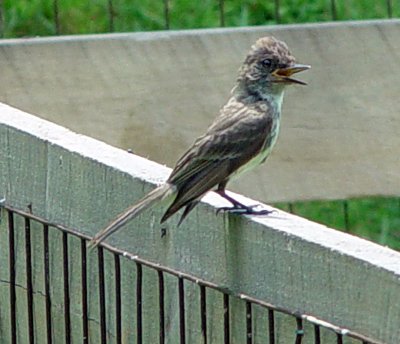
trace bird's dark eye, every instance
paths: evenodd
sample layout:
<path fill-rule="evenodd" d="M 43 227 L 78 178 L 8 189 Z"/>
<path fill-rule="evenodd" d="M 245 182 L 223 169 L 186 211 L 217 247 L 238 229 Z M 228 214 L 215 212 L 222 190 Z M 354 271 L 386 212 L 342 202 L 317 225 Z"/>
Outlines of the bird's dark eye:
<path fill-rule="evenodd" d="M 270 59 L 265 59 L 261 61 L 261 62 L 263 66 L 268 68 L 271 67 L 272 63 L 272 60 Z"/>

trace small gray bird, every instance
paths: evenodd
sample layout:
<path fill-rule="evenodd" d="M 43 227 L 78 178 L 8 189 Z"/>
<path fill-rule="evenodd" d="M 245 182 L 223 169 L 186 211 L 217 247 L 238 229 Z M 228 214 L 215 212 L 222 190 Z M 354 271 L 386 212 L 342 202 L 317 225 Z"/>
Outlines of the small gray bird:
<path fill-rule="evenodd" d="M 221 196 L 229 201 L 233 206 L 222 210 L 247 214 L 262 215 L 269 214 L 267 210 L 256 210 L 239 202 L 225 193 L 226 185 L 231 179 L 264 162 L 270 153 L 276 141 L 279 131 L 281 107 L 285 85 L 306 83 L 292 78 L 293 74 L 309 69 L 308 65 L 296 64 L 285 43 L 272 37 L 259 38 L 252 47 L 240 69 L 236 83 L 231 93 L 231 97 L 204 135 L 200 136 L 178 161 L 167 181 L 146 195 L 138 202 L 127 209 L 105 228 L 96 235 L 88 245 L 94 247 L 143 211 L 163 199 L 170 205 L 161 219 L 161 224 L 183 207 L 184 209 L 179 225 L 199 201 L 204 194 L 213 189 Z"/>

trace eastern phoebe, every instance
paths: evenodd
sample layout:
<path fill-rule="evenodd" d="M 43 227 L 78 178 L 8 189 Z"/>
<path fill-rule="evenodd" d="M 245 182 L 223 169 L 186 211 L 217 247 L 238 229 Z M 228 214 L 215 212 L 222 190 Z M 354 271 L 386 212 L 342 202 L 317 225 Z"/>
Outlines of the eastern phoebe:
<path fill-rule="evenodd" d="M 290 53 L 286 44 L 272 37 L 265 37 L 257 40 L 246 57 L 240 69 L 236 83 L 231 93 L 231 97 L 204 135 L 200 136 L 178 161 L 167 181 L 126 210 L 93 238 L 89 245 L 95 246 L 143 211 L 161 200 L 168 200 L 169 207 L 161 219 L 161 223 L 165 221 L 179 210 L 185 208 L 178 224 L 180 224 L 206 192 L 213 190 L 233 204 L 231 208 L 221 208 L 225 211 L 239 212 L 245 214 L 264 215 L 271 212 L 267 210 L 256 210 L 239 202 L 225 193 L 226 185 L 231 179 L 264 162 L 269 155 L 276 141 L 279 131 L 281 107 L 285 86 L 292 84 L 306 85 L 304 82 L 292 78 L 293 74 L 309 69 L 308 65 L 296 64 L 294 56 Z"/>

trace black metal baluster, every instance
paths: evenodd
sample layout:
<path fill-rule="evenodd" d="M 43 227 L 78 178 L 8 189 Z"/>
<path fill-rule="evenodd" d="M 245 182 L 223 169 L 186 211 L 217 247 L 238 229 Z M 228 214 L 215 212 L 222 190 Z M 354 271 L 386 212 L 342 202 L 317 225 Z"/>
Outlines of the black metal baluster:
<path fill-rule="evenodd" d="M 320 326 L 316 325 L 314 325 L 314 343 L 317 344 L 321 344 L 320 330 Z"/>
<path fill-rule="evenodd" d="M 230 318 L 229 295 L 227 294 L 223 294 L 224 317 L 224 344 L 229 344 L 230 342 Z"/>
<path fill-rule="evenodd" d="M 246 328 L 247 340 L 247 344 L 252 344 L 253 340 L 252 321 L 252 307 L 251 302 L 246 302 Z"/>
<path fill-rule="evenodd" d="M 159 343 L 161 344 L 165 344 L 165 315 L 164 294 L 164 276 L 162 271 L 158 270 L 159 286 L 159 328 L 160 332 L 159 333 Z"/>
<path fill-rule="evenodd" d="M 43 224 L 43 231 L 44 261 L 44 275 L 45 297 L 46 319 L 46 332 L 47 344 L 52 344 L 52 327 L 51 306 L 50 283 L 50 272 L 49 249 L 49 242 L 48 238 L 49 232 L 49 227 L 47 224 Z"/>
<path fill-rule="evenodd" d="M 203 339 L 203 344 L 207 344 L 207 318 L 206 299 L 206 288 L 204 285 L 200 285 L 200 309 L 201 327 L 201 331 Z"/>
<path fill-rule="evenodd" d="M 63 265 L 63 276 L 64 298 L 64 315 L 65 337 L 65 344 L 71 344 L 71 331 L 70 308 L 70 299 L 69 276 L 69 268 L 68 245 L 68 232 L 62 232 L 62 243 Z"/>
<path fill-rule="evenodd" d="M 33 299 L 32 264 L 32 260 L 31 237 L 31 227 L 29 218 L 25 218 L 25 257 L 26 277 L 27 299 L 27 304 L 28 310 L 27 308 L 28 322 L 28 339 L 30 344 L 34 344 L 34 324 L 33 303 Z"/>
<path fill-rule="evenodd" d="M 275 344 L 275 325 L 274 314 L 274 310 L 270 309 L 268 309 L 268 319 L 269 337 L 269 344 Z"/>
<path fill-rule="evenodd" d="M 296 320 L 297 325 L 296 334 L 295 344 L 301 344 L 304 334 L 303 323 L 302 319 L 297 317 Z"/>
<path fill-rule="evenodd" d="M 180 338 L 180 344 L 184 344 L 186 343 L 186 339 L 185 318 L 185 302 L 184 297 L 185 299 L 184 290 L 184 282 L 183 278 L 179 277 L 178 280 L 178 285 L 179 305 L 179 318 Z"/>
<path fill-rule="evenodd" d="M 87 257 L 86 240 L 81 237 L 81 280 L 82 286 L 81 290 L 82 296 L 82 318 L 83 340 L 83 344 L 89 344 L 89 335 L 88 312 L 88 301 L 87 278 Z"/>
<path fill-rule="evenodd" d="M 115 313 L 116 321 L 116 340 L 117 344 L 122 344 L 122 326 L 121 293 L 121 277 L 120 260 L 120 256 L 114 252 L 115 279 L 115 288 L 116 302 L 116 315 Z"/>
<path fill-rule="evenodd" d="M 15 282 L 16 284 L 15 263 L 15 249 L 14 216 L 13 212 L 9 210 L 8 215 L 9 242 L 9 263 L 10 295 L 10 314 L 11 336 L 11 340 L 12 344 L 17 344 L 16 318 L 16 287 Z"/>
<path fill-rule="evenodd" d="M 137 271 L 137 282 L 136 286 L 137 310 L 137 342 L 138 344 L 142 344 L 143 339 L 142 316 L 142 287 L 143 279 L 142 270 L 142 266 L 140 263 L 136 263 Z"/>
<path fill-rule="evenodd" d="M 100 321 L 100 325 L 101 343 L 106 344 L 107 340 L 106 317 L 105 294 L 105 287 L 104 264 L 104 253 L 102 247 L 97 247 L 98 257 L 98 262 L 99 284 L 99 301 Z"/>

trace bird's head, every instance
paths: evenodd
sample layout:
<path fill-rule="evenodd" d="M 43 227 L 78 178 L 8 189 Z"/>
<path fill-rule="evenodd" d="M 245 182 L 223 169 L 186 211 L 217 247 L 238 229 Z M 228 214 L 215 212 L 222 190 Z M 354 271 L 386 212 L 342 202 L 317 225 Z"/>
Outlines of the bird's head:
<path fill-rule="evenodd" d="M 273 37 L 264 37 L 257 40 L 246 57 L 244 62 L 239 71 L 238 82 L 238 87 L 247 89 L 250 93 L 254 92 L 261 95 L 266 92 L 281 92 L 286 85 L 293 84 L 305 85 L 306 83 L 291 77 L 296 73 L 309 69 L 308 65 L 297 64 L 294 57 L 290 52 L 287 46 L 284 42 L 278 40 Z"/>

